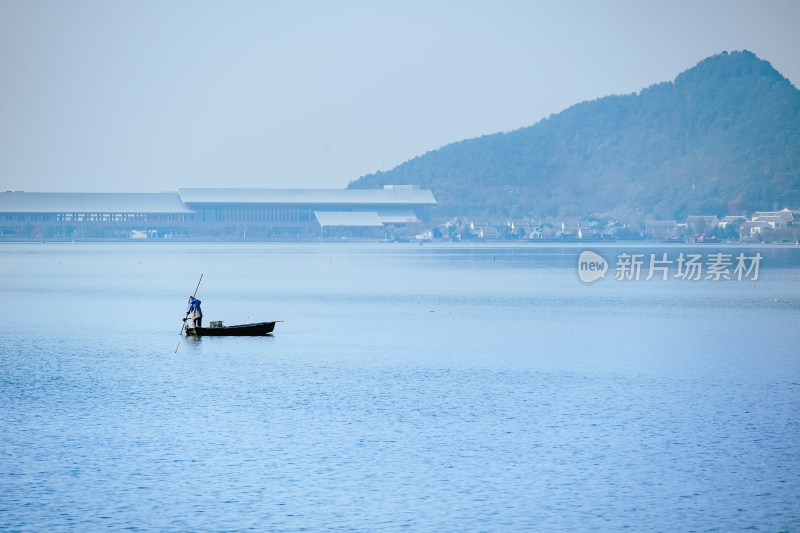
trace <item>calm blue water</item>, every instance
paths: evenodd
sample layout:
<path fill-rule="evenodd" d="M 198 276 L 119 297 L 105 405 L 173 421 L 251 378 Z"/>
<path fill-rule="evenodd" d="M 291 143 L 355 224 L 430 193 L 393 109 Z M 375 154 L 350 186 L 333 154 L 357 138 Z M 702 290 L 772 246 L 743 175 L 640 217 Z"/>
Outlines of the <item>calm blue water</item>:
<path fill-rule="evenodd" d="M 426 531 L 676 531 L 800 531 L 800 248 L 745 248 L 763 255 L 758 281 L 615 281 L 612 277 L 587 285 L 577 279 L 578 247 L 366 244 L 0 244 L 0 531 L 295 531 L 299 530 Z M 223 320 L 228 324 L 281 319 L 272 338 L 179 338 L 186 298 L 194 291 L 199 275 L 205 321 Z M 624 247 L 628 251 L 708 254 L 705 248 Z M 612 262 L 620 248 L 593 248 Z"/>

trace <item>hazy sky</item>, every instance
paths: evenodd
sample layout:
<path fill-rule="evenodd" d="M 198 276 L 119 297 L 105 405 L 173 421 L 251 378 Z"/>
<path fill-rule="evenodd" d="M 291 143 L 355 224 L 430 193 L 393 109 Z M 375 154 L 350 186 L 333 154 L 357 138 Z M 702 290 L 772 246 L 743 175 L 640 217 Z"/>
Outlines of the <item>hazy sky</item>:
<path fill-rule="evenodd" d="M 800 86 L 800 0 L 708 1 L 415 1 L 246 1 L 0 0 L 0 190 L 112 192 L 159 192 L 185 187 L 302 187 L 341 188 L 364 174 L 391 168 L 415 156 L 459 140 L 527 126 L 576 103 L 612 94 L 630 93 L 673 77 L 714 53 L 746 49 L 769 61 L 796 86 Z"/>

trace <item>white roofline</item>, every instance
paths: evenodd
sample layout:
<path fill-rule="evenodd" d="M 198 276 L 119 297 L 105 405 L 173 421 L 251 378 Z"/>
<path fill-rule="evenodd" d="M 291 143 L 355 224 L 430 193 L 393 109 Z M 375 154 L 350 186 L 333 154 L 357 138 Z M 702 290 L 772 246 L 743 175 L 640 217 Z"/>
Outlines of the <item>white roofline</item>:
<path fill-rule="evenodd" d="M 48 193 L 11 191 L 0 193 L 0 212 L 9 213 L 126 213 L 171 214 L 187 214 L 194 213 L 181 200 L 177 192 L 147 193 Z"/>
<path fill-rule="evenodd" d="M 433 205 L 437 203 L 430 190 L 410 189 L 262 189 L 204 188 L 182 188 L 177 191 L 186 204 L 211 203 L 258 203 L 324 205 Z"/>
<path fill-rule="evenodd" d="M 383 223 L 380 220 L 377 213 L 373 211 L 366 212 L 352 211 L 343 212 L 315 211 L 314 213 L 317 220 L 321 227 L 382 227 Z"/>

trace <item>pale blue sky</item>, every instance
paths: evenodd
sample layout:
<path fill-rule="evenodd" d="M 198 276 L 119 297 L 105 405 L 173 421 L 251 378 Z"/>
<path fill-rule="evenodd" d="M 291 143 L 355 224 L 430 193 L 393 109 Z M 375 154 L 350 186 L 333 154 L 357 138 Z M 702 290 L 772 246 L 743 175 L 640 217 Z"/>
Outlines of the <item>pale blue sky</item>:
<path fill-rule="evenodd" d="M 749 49 L 784 74 L 797 87 L 800 83 L 800 0 L 722 1 L 424 1 L 380 2 L 244 1 L 0 0 L 0 190 L 114 192 L 159 192 L 184 187 L 304 187 L 341 188 L 365 173 L 391 168 L 415 156 L 459 140 L 530 125 L 573 104 L 611 94 L 629 93 L 674 77 L 706 57 L 723 51 Z"/>

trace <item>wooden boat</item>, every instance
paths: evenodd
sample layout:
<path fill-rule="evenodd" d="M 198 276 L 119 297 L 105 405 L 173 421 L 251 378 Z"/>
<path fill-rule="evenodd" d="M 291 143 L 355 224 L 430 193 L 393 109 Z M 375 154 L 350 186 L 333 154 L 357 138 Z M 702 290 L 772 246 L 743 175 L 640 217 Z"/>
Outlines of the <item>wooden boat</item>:
<path fill-rule="evenodd" d="M 215 327 L 186 327 L 186 336 L 263 336 L 270 335 L 274 329 L 276 321 L 266 322 L 238 325 Z"/>

